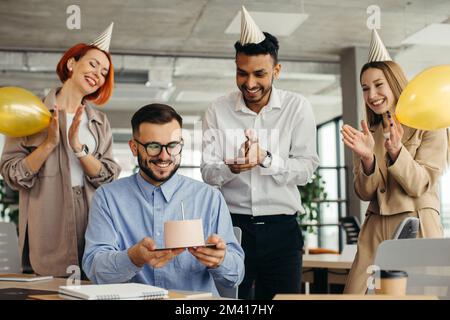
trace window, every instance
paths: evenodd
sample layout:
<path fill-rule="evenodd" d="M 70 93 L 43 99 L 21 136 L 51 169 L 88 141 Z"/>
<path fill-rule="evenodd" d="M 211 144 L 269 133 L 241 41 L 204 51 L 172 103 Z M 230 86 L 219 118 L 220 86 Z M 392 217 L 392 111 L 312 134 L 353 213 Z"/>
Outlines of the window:
<path fill-rule="evenodd" d="M 327 193 L 327 199 L 319 204 L 319 211 L 318 226 L 315 233 L 308 235 L 308 247 L 319 247 L 341 251 L 343 245 L 342 240 L 341 229 L 339 226 L 339 219 L 346 215 L 345 172 L 344 151 L 344 147 L 340 137 L 340 129 L 343 123 L 341 116 L 318 126 L 317 131 L 317 148 L 320 161 L 319 167 L 317 171 L 325 182 L 325 189 Z"/>

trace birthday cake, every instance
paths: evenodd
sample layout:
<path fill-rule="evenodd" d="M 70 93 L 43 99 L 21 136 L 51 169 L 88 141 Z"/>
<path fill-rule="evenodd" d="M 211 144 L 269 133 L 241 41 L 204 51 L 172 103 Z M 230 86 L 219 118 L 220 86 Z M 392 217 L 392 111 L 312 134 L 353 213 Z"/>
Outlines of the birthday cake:
<path fill-rule="evenodd" d="M 177 248 L 197 246 L 201 246 L 205 245 L 203 233 L 202 219 L 195 219 L 191 220 L 168 221 L 164 223 L 164 232 L 165 248 Z"/>

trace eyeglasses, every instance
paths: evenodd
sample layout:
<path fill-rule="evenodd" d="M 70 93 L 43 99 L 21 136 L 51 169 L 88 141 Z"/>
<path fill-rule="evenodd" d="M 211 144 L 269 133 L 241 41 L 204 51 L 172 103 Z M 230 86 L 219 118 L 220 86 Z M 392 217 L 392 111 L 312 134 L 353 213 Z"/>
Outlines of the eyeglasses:
<path fill-rule="evenodd" d="M 144 147 L 147 153 L 147 155 L 152 157 L 159 156 L 163 149 L 163 147 L 165 148 L 167 153 L 171 156 L 175 156 L 181 153 L 184 143 L 183 145 L 183 140 L 179 141 L 174 141 L 169 143 L 165 145 L 163 145 L 157 142 L 151 142 L 144 144 L 135 139 L 134 139 L 136 142 Z"/>

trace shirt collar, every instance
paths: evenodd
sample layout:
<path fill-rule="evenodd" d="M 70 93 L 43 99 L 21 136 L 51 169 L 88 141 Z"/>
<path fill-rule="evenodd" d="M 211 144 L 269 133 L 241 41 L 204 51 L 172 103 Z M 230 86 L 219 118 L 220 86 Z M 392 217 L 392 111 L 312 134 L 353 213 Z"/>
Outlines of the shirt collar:
<path fill-rule="evenodd" d="M 160 188 L 165 199 L 168 204 L 174 194 L 177 190 L 180 177 L 176 172 L 170 179 L 166 181 L 158 187 L 146 181 L 139 172 L 136 175 L 138 184 L 142 192 L 148 195 L 152 195 L 156 188 Z"/>
<path fill-rule="evenodd" d="M 62 88 L 52 88 L 44 100 L 44 104 L 46 105 L 49 110 L 54 110 L 54 108 L 56 104 L 56 93 Z M 86 113 L 89 121 L 95 121 L 101 124 L 103 124 L 103 122 L 100 118 L 97 112 L 96 113 L 94 109 L 86 100 L 84 103 L 86 106 Z"/>
<path fill-rule="evenodd" d="M 269 101 L 267 105 L 263 107 L 262 112 L 266 112 L 270 111 L 275 108 L 276 109 L 281 109 L 281 101 L 278 90 L 273 86 L 272 85 L 272 90 L 270 96 Z M 239 92 L 235 107 L 235 111 L 241 111 L 245 113 L 255 113 L 247 107 L 244 100 L 242 92 Z"/>

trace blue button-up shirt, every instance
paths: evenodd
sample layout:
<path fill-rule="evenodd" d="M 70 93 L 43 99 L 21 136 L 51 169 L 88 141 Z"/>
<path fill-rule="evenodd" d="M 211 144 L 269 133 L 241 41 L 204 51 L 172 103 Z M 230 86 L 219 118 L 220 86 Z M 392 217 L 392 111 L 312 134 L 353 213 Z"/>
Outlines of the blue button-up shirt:
<path fill-rule="evenodd" d="M 86 245 L 83 260 L 83 269 L 90 280 L 96 283 L 110 283 L 133 282 L 146 283 L 167 289 L 217 292 L 214 281 L 220 282 L 224 286 L 233 287 L 239 285 L 244 275 L 244 252 L 234 236 L 230 214 L 223 197 L 220 192 L 204 183 L 176 174 L 160 186 L 156 187 L 145 181 L 138 172 L 132 176 L 120 179 L 112 183 L 104 185 L 97 190 L 92 201 L 86 235 Z M 202 219 L 205 240 L 213 233 L 218 234 L 227 244 L 225 258 L 219 267 L 212 269 L 206 267 L 186 250 L 161 268 L 154 268 L 149 265 L 139 268 L 133 264 L 126 251 L 145 237 L 150 237 L 155 241 L 157 248 L 164 248 L 164 223 L 169 220 L 181 220 L 181 200 L 184 205 L 185 219 Z"/>

